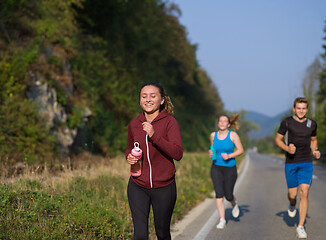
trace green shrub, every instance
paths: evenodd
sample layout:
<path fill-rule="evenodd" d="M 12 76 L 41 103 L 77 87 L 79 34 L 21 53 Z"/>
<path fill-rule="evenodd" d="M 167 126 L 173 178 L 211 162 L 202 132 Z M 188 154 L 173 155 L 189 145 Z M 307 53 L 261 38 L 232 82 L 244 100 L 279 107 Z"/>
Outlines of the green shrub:
<path fill-rule="evenodd" d="M 15 183 L 0 186 L 0 194 L 1 198 L 0 205 L 0 239 L 12 239 L 19 235 L 22 239 L 132 239 L 133 231 L 132 220 L 126 193 L 127 181 L 120 177 L 113 177 L 109 175 L 100 175 L 96 178 L 88 179 L 81 177 L 76 177 L 65 184 L 46 185 L 39 180 L 23 179 Z M 176 180 L 178 191 L 178 196 L 173 215 L 172 222 L 181 219 L 191 208 L 210 195 L 213 189 L 209 173 L 211 161 L 207 153 L 201 154 L 186 154 L 183 160 L 176 164 L 177 169 Z M 151 211 L 149 231 L 151 236 L 155 235 L 152 212 Z"/>
<path fill-rule="evenodd" d="M 27 100 L 19 100 L 19 97 L 12 96 L 4 100 L 0 106 L 0 141 L 1 163 L 10 163 L 18 161 L 22 161 L 31 164 L 43 162 L 50 162 L 53 158 L 56 151 L 56 139 L 52 136 L 48 134 L 48 130 L 45 126 L 43 121 L 42 121 L 33 107 L 33 104 Z M 21 114 L 17 118 L 17 113 Z"/>

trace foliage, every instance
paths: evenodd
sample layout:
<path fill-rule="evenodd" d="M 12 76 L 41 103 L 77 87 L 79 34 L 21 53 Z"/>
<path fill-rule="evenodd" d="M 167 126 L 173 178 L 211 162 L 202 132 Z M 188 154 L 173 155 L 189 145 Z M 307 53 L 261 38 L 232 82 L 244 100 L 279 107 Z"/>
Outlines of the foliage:
<path fill-rule="evenodd" d="M 323 63 L 323 67 L 320 76 L 320 82 L 318 94 L 317 99 L 317 105 L 316 118 L 318 125 L 318 144 L 320 149 L 325 150 L 326 148 L 326 44 L 323 45 L 324 51 L 323 55 L 322 53 Z M 326 35 L 326 23 L 325 25 L 324 31 Z M 326 40 L 326 37 L 324 37 L 324 40 Z"/>
<path fill-rule="evenodd" d="M 240 113 L 241 118 L 240 118 L 239 122 L 240 126 L 239 130 L 237 131 L 241 140 L 243 146 L 245 150 L 249 148 L 251 145 L 251 140 L 249 135 L 252 130 L 258 129 L 258 126 L 254 123 L 250 121 L 246 120 L 243 119 L 246 114 L 246 113 L 243 109 Z"/>
<path fill-rule="evenodd" d="M 252 141 L 252 146 L 253 146 L 257 147 L 257 151 L 260 153 L 266 154 L 277 153 L 282 153 L 283 151 L 275 145 L 275 134 L 272 134 L 274 135 L 263 137 L 265 138 L 256 139 Z"/>
<path fill-rule="evenodd" d="M 314 119 L 316 115 L 316 93 L 318 89 L 319 85 L 319 77 L 321 70 L 322 67 L 318 57 L 316 58 L 312 64 L 307 68 L 305 76 L 303 80 L 303 88 L 304 96 L 308 99 L 310 107 L 309 112 L 312 116 Z"/>
<path fill-rule="evenodd" d="M 56 152 L 55 140 L 54 137 L 48 135 L 48 131 L 44 123 L 35 110 L 35 106 L 25 98 L 26 85 L 25 83 L 27 79 L 29 66 L 35 61 L 39 52 L 39 45 L 33 40 L 23 48 L 19 46 L 15 45 L 14 41 L 7 44 L 6 48 L 1 47 L 5 42 L 0 40 L 0 85 L 1 85 L 0 98 L 1 105 L 0 108 L 0 145 L 1 159 L 2 163 L 11 163 L 17 161 L 22 161 L 30 163 L 49 161 Z"/>
<path fill-rule="evenodd" d="M 28 100 L 22 100 L 18 97 L 12 96 L 3 101 L 0 107 L 0 142 L 1 162 L 4 164 L 12 163 L 18 160 L 31 164 L 43 162 L 48 162 L 52 157 L 56 150 L 56 145 L 55 147 L 56 140 L 47 134 L 47 129 L 44 125 L 43 121 L 37 115 L 34 108 Z M 18 119 L 15 113 L 23 113 Z"/>
<path fill-rule="evenodd" d="M 126 194 L 127 180 L 120 176 L 114 176 L 110 173 L 96 175 L 92 177 L 76 177 L 68 178 L 72 174 L 68 172 L 65 179 L 55 181 L 49 176 L 51 183 L 46 182 L 47 177 L 40 179 L 23 178 L 18 181 L 13 181 L 9 184 L 0 184 L 0 191 L 1 198 L 0 205 L 0 239 L 14 239 L 18 236 L 22 239 L 132 239 L 133 229 L 130 211 Z M 179 220 L 200 202 L 211 195 L 213 187 L 210 175 L 210 168 L 211 162 L 207 152 L 194 154 L 186 153 L 182 161 L 176 163 L 177 172 L 176 177 L 178 196 L 172 219 L 172 224 Z M 151 214 L 149 230 L 151 237 L 155 235 L 153 223 L 153 218 Z M 123 157 L 119 157 L 119 161 L 123 161 Z M 88 175 L 90 169 L 86 169 Z"/>
<path fill-rule="evenodd" d="M 90 94 L 89 78 L 93 79 L 92 86 L 101 85 L 101 90 L 93 101 L 98 108 L 97 116 L 99 122 L 93 122 L 95 129 L 103 129 L 100 123 L 104 119 L 111 122 L 118 119 L 120 124 L 115 126 L 114 139 L 120 144 L 114 148 L 124 150 L 125 138 L 123 132 L 130 119 L 139 113 L 138 98 L 140 84 L 151 81 L 160 82 L 165 87 L 175 106 L 176 117 L 180 125 L 185 149 L 197 150 L 207 148 L 209 131 L 218 112 L 223 110 L 223 106 L 216 89 L 204 71 L 199 68 L 195 53 L 195 46 L 188 43 L 184 27 L 180 26 L 177 17 L 172 14 L 179 11 L 175 5 L 169 5 L 161 1 L 152 0 L 142 1 L 84 1 L 84 8 L 78 10 L 78 20 L 82 25 L 85 33 L 94 36 L 100 36 L 96 39 L 91 38 L 94 44 L 90 49 L 89 58 L 82 58 L 83 63 L 76 64 L 83 74 L 84 89 Z M 106 137 L 103 131 L 98 138 L 107 140 L 112 147 L 113 142 L 109 132 Z M 93 71 L 88 68 L 94 68 L 98 61 L 97 71 Z M 102 82 L 103 76 L 108 81 Z"/>
<path fill-rule="evenodd" d="M 199 201 L 204 199 L 210 195 L 213 189 L 213 185 L 210 176 L 210 171 L 211 161 L 209 157 L 208 153 L 195 154 L 186 153 L 181 162 L 176 162 L 176 166 L 177 172 L 176 177 L 176 181 L 178 189 L 178 196 L 176 205 L 174 209 L 173 218 L 173 222 L 180 219 L 191 209 L 198 204 Z"/>
<path fill-rule="evenodd" d="M 13 0 L 0 2 L 0 100 L 1 104 L 0 111 L 0 132 L 1 136 L 0 143 L 1 159 L 3 163 L 22 161 L 30 164 L 50 161 L 57 157 L 58 141 L 49 131 L 43 118 L 39 116 L 37 108 L 31 101 L 27 100 L 27 92 L 29 88 L 36 80 L 46 82 L 50 85 L 54 82 L 59 96 L 60 90 L 59 85 L 62 69 L 61 64 L 72 50 L 73 37 L 77 30 L 74 19 L 74 12 L 70 5 L 79 4 L 79 0 L 64 1 L 60 0 L 50 1 L 34 1 Z M 62 90 L 64 97 L 60 97 L 62 103 L 67 103 L 67 97 Z M 76 125 L 77 120 L 72 117 L 71 126 Z M 57 52 L 61 52 L 58 56 L 54 56 Z M 52 79 L 60 79 L 55 81 Z"/>
<path fill-rule="evenodd" d="M 38 181 L 34 180 L 28 180 L 12 185 L 0 185 L 0 193 L 3 199 L 0 203 L 0 239 L 13 239 L 19 236 L 23 239 L 130 239 L 132 230 L 130 214 L 129 215 L 125 191 L 117 191 L 117 189 L 125 188 L 125 184 L 118 178 L 113 178 L 109 176 L 101 176 L 94 180 L 87 180 L 83 178 L 76 178 L 66 186 L 57 186 L 56 190 L 48 188 Z"/>
<path fill-rule="evenodd" d="M 38 1 L 12 0 L 0 2 L 0 100 L 4 103 L 1 114 L 9 119 L 16 119 L 17 122 L 5 122 L 5 118 L 1 118 L 1 124 L 7 124 L 7 129 L 1 139 L 2 156 L 13 161 L 24 161 L 23 155 L 27 154 L 29 159 L 53 159 L 58 157 L 55 145 L 59 146 L 59 141 L 55 140 L 53 131 L 59 127 L 67 127 L 85 132 L 85 141 L 72 145 L 75 150 L 87 144 L 92 146 L 91 152 L 107 155 L 113 155 L 124 151 L 126 142 L 127 126 L 130 120 L 138 115 L 141 110 L 138 103 L 140 86 L 145 82 L 158 81 L 165 87 L 175 106 L 175 116 L 179 123 L 185 150 L 202 150 L 208 148 L 210 131 L 214 128 L 215 119 L 218 113 L 223 111 L 223 105 L 216 88 L 207 74 L 198 64 L 196 57 L 196 46 L 189 43 L 185 29 L 179 23 L 180 10 L 175 4 L 158 0 L 135 1 L 69 0 L 46 0 Z M 58 123 L 51 130 L 45 127 L 46 123 L 39 117 L 35 106 L 26 98 L 29 88 L 37 83 L 46 84 L 56 91 L 58 105 L 62 107 L 67 115 L 67 121 Z M 84 121 L 84 110 L 87 105 L 93 114 L 86 125 Z M 26 115 L 32 120 L 27 121 Z M 29 141 L 32 146 L 26 146 Z"/>

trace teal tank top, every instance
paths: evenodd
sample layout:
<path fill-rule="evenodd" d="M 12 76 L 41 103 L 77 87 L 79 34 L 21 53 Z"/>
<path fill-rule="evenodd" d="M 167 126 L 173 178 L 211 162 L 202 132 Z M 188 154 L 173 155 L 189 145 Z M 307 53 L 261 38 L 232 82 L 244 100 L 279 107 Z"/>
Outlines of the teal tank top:
<path fill-rule="evenodd" d="M 213 161 L 214 166 L 215 165 L 228 167 L 232 167 L 236 166 L 236 162 L 235 158 L 231 158 L 227 160 L 224 160 L 221 155 L 221 153 L 225 153 L 230 154 L 234 152 L 235 145 L 232 141 L 230 137 L 231 130 L 230 132 L 230 129 L 225 139 L 221 140 L 218 139 L 217 134 L 218 133 L 216 130 L 213 142 L 213 146 L 216 152 L 216 160 Z"/>

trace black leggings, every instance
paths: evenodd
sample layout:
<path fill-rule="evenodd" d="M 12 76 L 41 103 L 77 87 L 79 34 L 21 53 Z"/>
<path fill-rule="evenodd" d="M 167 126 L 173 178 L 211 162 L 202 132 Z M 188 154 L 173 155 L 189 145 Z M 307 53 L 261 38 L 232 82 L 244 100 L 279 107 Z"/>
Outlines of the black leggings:
<path fill-rule="evenodd" d="M 170 229 L 170 224 L 173 211 L 177 196 L 176 186 L 175 181 L 165 187 L 153 189 L 148 189 L 138 186 L 130 177 L 127 191 L 129 203 L 132 215 L 134 227 L 134 240 L 148 239 L 148 221 L 149 217 L 150 207 L 152 205 L 156 235 L 159 240 L 171 240 Z"/>
<path fill-rule="evenodd" d="M 232 201 L 233 199 L 233 192 L 235 184 L 237 177 L 237 171 L 236 166 L 232 167 L 217 166 L 217 165 L 212 164 L 211 171 L 211 176 L 216 194 L 216 198 L 221 198 L 225 197 L 228 201 Z"/>

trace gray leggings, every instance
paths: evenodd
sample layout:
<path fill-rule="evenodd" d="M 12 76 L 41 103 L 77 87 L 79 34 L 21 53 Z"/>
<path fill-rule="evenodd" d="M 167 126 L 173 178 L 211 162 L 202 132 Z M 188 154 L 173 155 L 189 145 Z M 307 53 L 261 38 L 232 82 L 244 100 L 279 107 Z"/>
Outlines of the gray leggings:
<path fill-rule="evenodd" d="M 221 198 L 225 197 L 228 201 L 232 201 L 233 199 L 233 192 L 235 184 L 237 177 L 237 170 L 236 166 L 232 167 L 217 166 L 217 165 L 212 164 L 211 171 L 211 176 L 213 183 L 216 195 L 216 198 Z"/>

